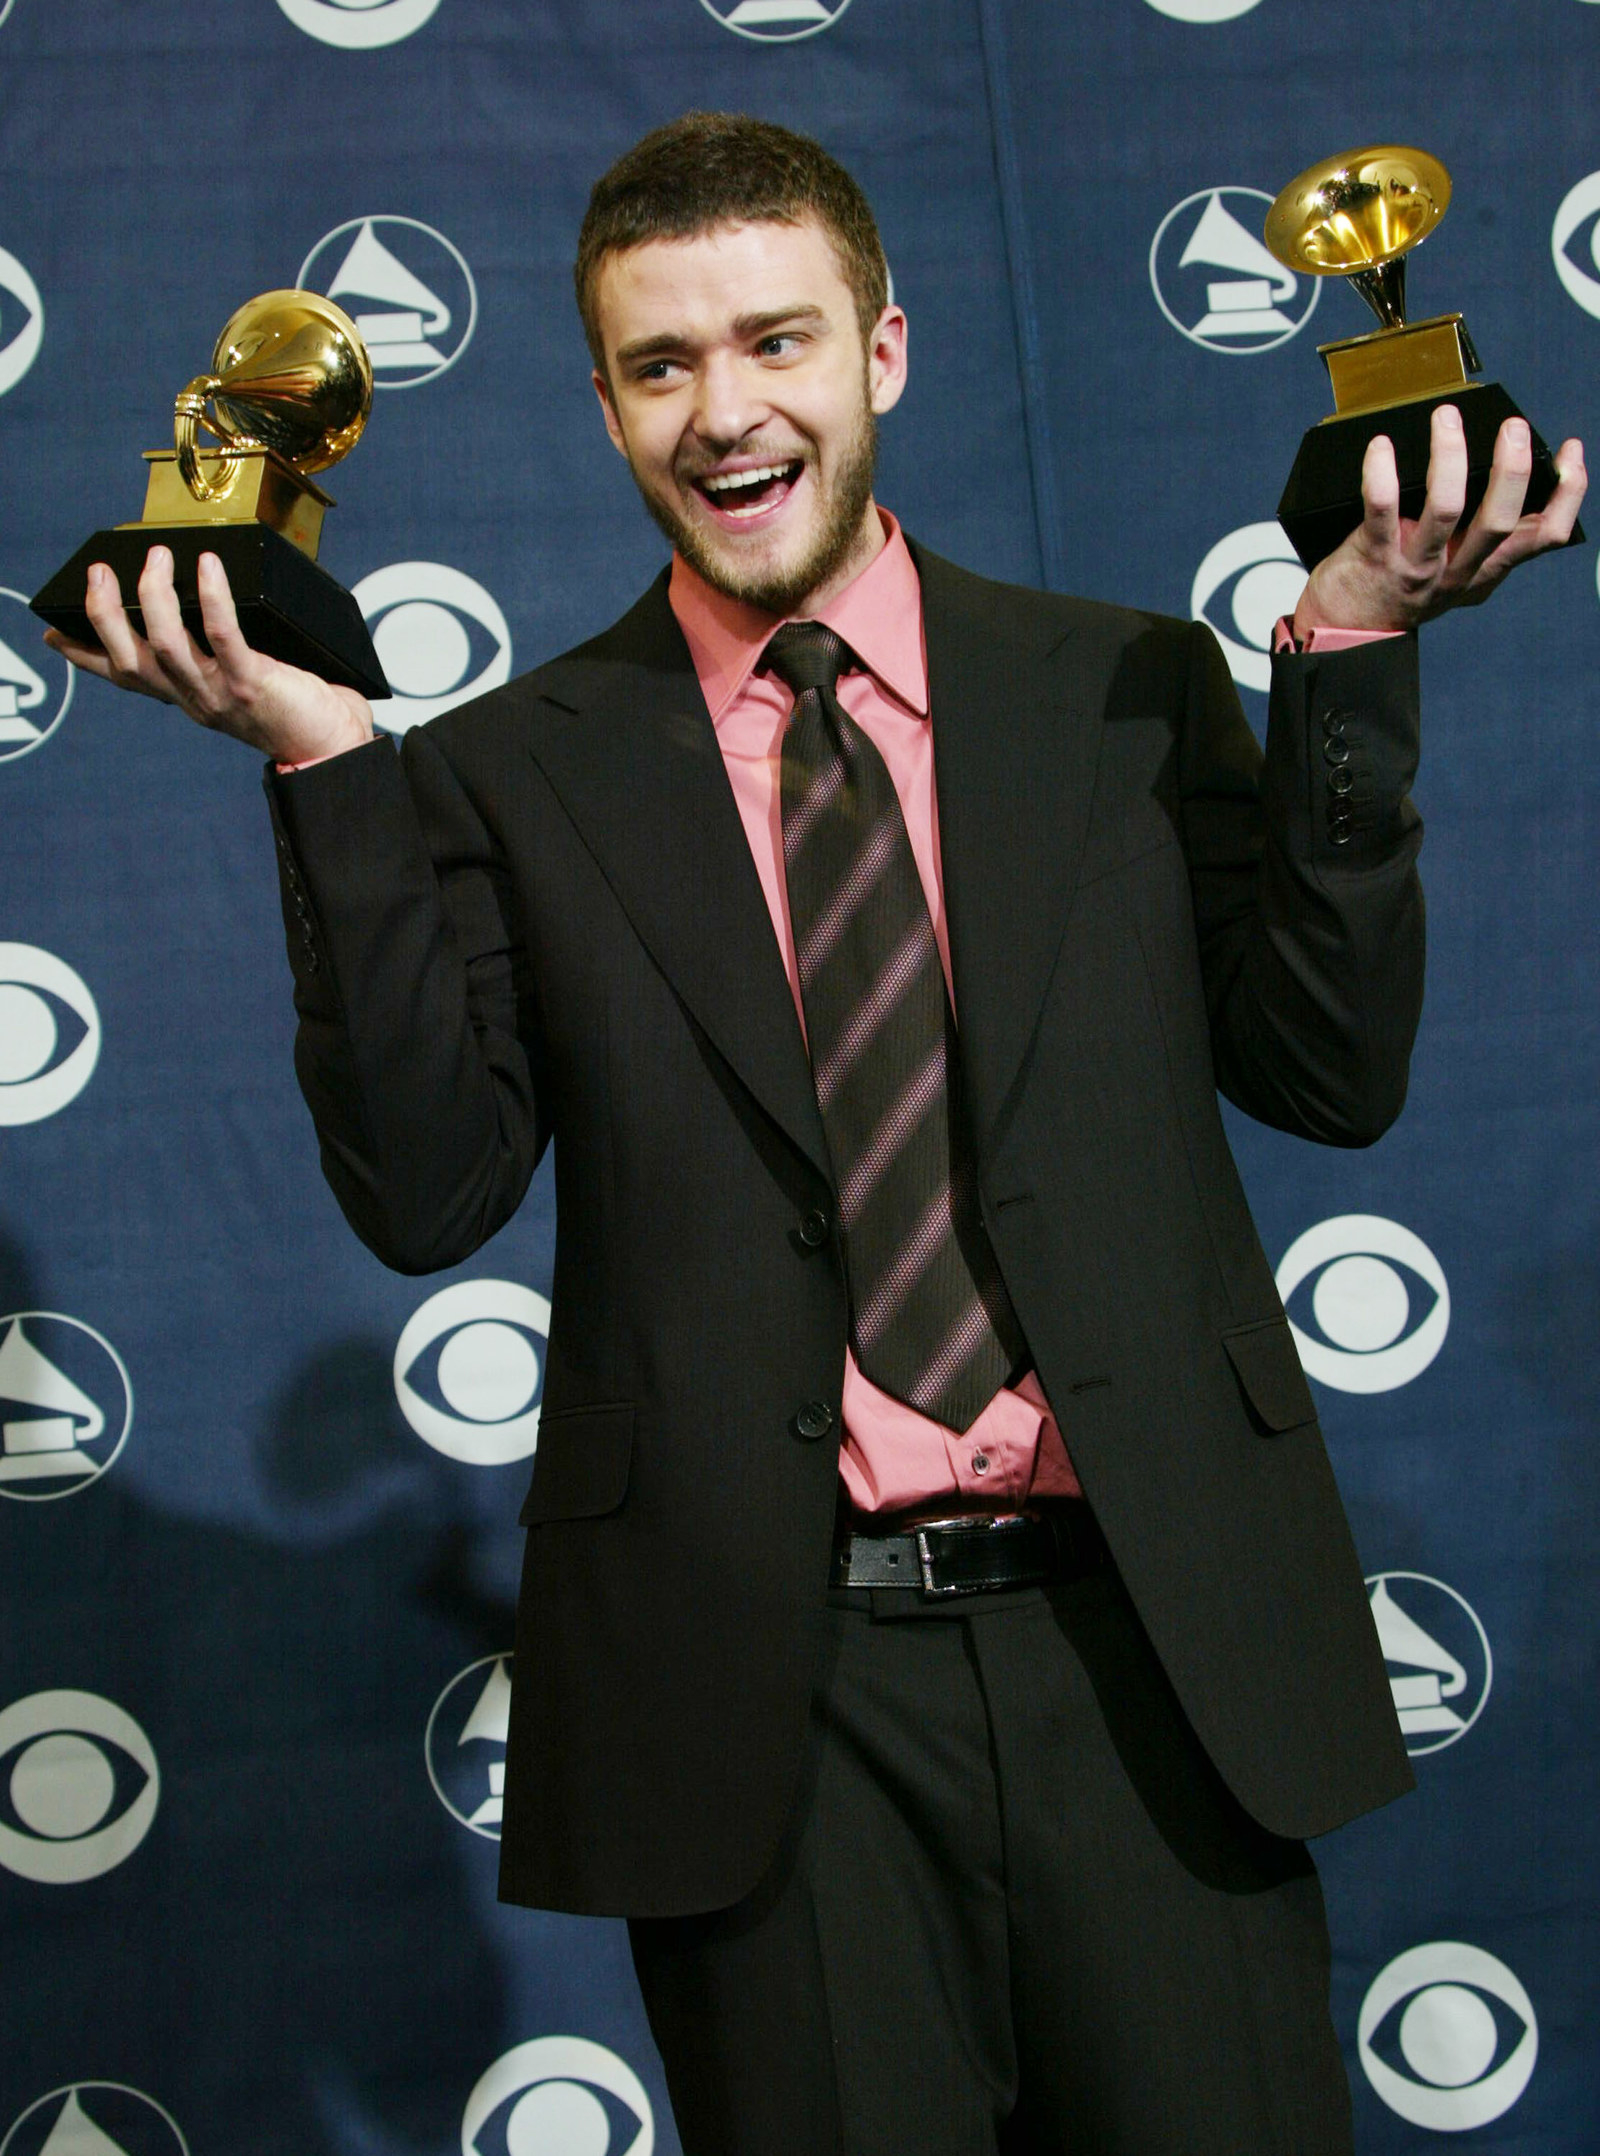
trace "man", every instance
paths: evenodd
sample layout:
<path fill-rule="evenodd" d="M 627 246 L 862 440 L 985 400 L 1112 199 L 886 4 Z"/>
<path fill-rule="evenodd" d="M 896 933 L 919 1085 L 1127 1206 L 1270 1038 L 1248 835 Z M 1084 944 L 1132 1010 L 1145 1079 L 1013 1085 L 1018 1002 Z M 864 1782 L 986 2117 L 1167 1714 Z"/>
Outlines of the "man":
<path fill-rule="evenodd" d="M 906 382 L 906 335 L 866 202 L 817 146 L 759 122 L 696 114 L 647 138 L 597 184 L 579 247 L 578 286 L 605 426 L 675 550 L 671 572 L 604 636 L 390 748 L 360 700 L 248 651 L 216 562 L 201 562 L 210 660 L 184 634 L 160 553 L 141 577 L 142 638 L 101 571 L 88 602 L 104 650 L 68 656 L 266 751 L 300 1021 L 297 1063 L 334 1191 L 370 1247 L 406 1271 L 458 1263 L 509 1216 L 553 1136 L 560 1224 L 541 1440 L 530 1494 L 501 1880 L 509 1899 L 629 1916 L 637 1969 L 690 2155 L 1068 2150 L 1152 2156 L 1348 2150 L 1349 2102 L 1327 2012 L 1327 1933 L 1304 1839 L 1400 1792 L 1409 1780 L 1356 1563 L 1284 1317 L 1225 1146 L 1215 1087 L 1270 1121 L 1331 1143 L 1369 1143 L 1400 1109 L 1421 983 L 1413 627 L 1568 535 L 1585 483 L 1576 442 L 1544 515 L 1521 517 L 1528 437 L 1508 428 L 1480 514 L 1456 537 L 1466 466 L 1458 419 L 1439 416 L 1425 514 L 1404 524 L 1387 444 L 1368 454 L 1365 525 L 1311 576 L 1276 669 L 1264 760 L 1203 628 L 985 583 L 912 546 L 872 498 L 873 429 Z"/>

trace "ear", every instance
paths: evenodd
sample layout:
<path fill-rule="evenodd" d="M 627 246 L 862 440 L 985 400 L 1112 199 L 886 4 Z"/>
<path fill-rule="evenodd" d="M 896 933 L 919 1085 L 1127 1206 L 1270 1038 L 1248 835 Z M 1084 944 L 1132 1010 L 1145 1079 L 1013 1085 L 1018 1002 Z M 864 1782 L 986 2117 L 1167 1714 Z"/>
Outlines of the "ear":
<path fill-rule="evenodd" d="M 899 400 L 906 386 L 908 367 L 908 323 L 904 310 L 892 301 L 882 312 L 868 341 L 867 366 L 870 405 L 874 414 L 881 415 L 889 411 Z"/>
<path fill-rule="evenodd" d="M 601 408 L 605 426 L 614 447 L 626 457 L 627 452 L 622 426 L 613 401 L 610 386 L 605 376 L 599 369 L 595 369 L 591 377 Z"/>

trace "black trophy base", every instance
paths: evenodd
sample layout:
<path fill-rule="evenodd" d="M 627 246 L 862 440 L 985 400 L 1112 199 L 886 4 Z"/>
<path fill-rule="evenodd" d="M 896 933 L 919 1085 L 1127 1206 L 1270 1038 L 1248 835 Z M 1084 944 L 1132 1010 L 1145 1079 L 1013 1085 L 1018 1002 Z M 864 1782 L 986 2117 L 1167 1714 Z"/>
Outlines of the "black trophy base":
<path fill-rule="evenodd" d="M 1400 484 L 1400 513 L 1405 518 L 1419 517 L 1425 501 L 1432 410 L 1451 403 L 1461 412 L 1470 469 L 1463 522 L 1468 522 L 1478 508 L 1487 485 L 1496 437 L 1503 420 L 1524 416 L 1499 383 L 1463 385 L 1439 395 L 1323 422 L 1306 433 L 1278 508 L 1278 519 L 1308 570 L 1332 552 L 1362 522 L 1361 470 L 1366 447 L 1374 435 L 1385 434 L 1393 441 Z M 1524 503 L 1525 512 L 1543 509 L 1555 488 L 1556 476 L 1551 451 L 1535 429 L 1532 433 L 1533 466 Z M 1580 544 L 1585 534 L 1576 526 L 1568 544 Z"/>
<path fill-rule="evenodd" d="M 139 526 L 98 531 L 32 598 L 31 611 L 73 640 L 93 646 L 99 643 L 85 610 L 86 574 L 91 562 L 105 561 L 115 574 L 134 626 L 143 627 L 136 586 L 150 546 L 159 543 L 171 548 L 182 619 L 203 649 L 210 651 L 203 632 L 197 588 L 197 562 L 201 552 L 215 552 L 224 564 L 244 638 L 254 649 L 377 700 L 392 694 L 359 608 L 351 593 L 293 544 L 263 524 Z"/>

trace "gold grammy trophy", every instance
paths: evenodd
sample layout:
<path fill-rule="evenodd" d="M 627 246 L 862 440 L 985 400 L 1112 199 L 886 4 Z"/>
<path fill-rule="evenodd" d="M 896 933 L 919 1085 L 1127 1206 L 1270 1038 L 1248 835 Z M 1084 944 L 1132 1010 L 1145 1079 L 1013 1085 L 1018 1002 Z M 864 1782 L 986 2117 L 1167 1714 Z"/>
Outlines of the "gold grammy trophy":
<path fill-rule="evenodd" d="M 1279 261 L 1300 275 L 1348 277 L 1379 318 L 1379 329 L 1319 347 L 1334 391 L 1335 413 L 1306 433 L 1278 509 L 1278 518 L 1308 569 L 1331 552 L 1362 521 L 1361 470 L 1367 443 L 1380 432 L 1393 442 L 1401 489 L 1400 514 L 1414 519 L 1425 501 L 1432 410 L 1448 402 L 1460 411 L 1468 450 L 1469 480 L 1463 521 L 1469 521 L 1485 493 L 1498 428 L 1506 418 L 1524 416 L 1499 383 L 1472 382 L 1480 364 L 1461 314 L 1451 313 L 1408 324 L 1405 305 L 1405 256 L 1434 230 L 1451 201 L 1451 178 L 1439 160 L 1414 148 L 1379 144 L 1327 158 L 1296 177 L 1275 199 L 1265 224 L 1264 243 Z M 1549 447 L 1532 428 L 1533 467 L 1523 508 L 1541 510 L 1555 488 L 1556 475 Z"/>
<path fill-rule="evenodd" d="M 356 600 L 316 562 L 323 518 L 333 501 L 311 477 L 341 460 L 358 441 L 370 411 L 374 379 L 366 346 L 350 317 L 319 293 L 278 289 L 247 301 L 223 327 L 208 373 L 196 377 L 175 399 L 174 449 L 145 452 L 149 469 L 143 519 L 96 533 L 30 601 L 34 612 L 78 642 L 97 643 L 84 606 L 87 568 L 96 560 L 111 566 L 134 624 L 142 625 L 136 583 L 152 544 L 170 547 L 182 616 L 204 646 L 196 577 L 199 554 L 212 551 L 223 561 L 245 638 L 257 650 L 379 699 L 391 693 Z M 221 446 L 201 447 L 201 428 Z"/>

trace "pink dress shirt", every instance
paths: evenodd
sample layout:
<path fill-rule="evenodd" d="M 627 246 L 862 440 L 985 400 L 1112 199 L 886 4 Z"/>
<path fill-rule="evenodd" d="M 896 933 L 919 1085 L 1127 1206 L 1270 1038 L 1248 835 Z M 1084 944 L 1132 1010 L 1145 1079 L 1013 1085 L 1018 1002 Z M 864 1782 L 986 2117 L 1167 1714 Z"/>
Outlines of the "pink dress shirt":
<path fill-rule="evenodd" d="M 957 1433 L 888 1395 L 864 1376 L 847 1348 L 843 1385 L 841 1475 L 852 1504 L 862 1514 L 935 1510 L 1008 1512 L 1032 1497 L 1081 1495 L 1081 1487 L 1035 1373 L 998 1392 L 967 1432 Z M 876 745 L 896 787 L 948 985 L 950 964 L 940 862 L 920 582 L 896 519 L 881 510 L 887 543 L 859 577 L 815 616 L 844 637 L 867 671 L 846 674 L 839 683 L 840 702 Z M 782 738 L 794 701 L 788 688 L 754 668 L 778 621 L 711 589 L 681 558 L 674 558 L 670 602 L 688 643 L 761 883 L 800 1020 L 805 1026 L 783 868 L 779 782 Z"/>

